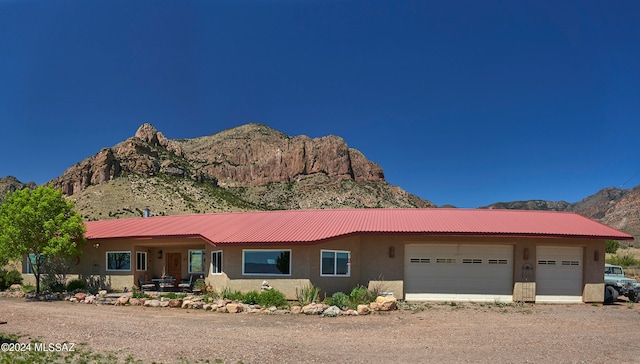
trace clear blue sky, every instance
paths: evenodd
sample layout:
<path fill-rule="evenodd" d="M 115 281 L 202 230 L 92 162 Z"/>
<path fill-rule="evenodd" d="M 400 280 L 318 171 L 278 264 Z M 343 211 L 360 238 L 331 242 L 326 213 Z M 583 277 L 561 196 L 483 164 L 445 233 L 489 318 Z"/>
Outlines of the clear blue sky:
<path fill-rule="evenodd" d="M 44 183 L 85 158 L 132 136 L 140 124 L 148 121 L 170 138 L 189 138 L 212 134 L 251 122 L 259 122 L 293 136 L 337 135 L 383 167 L 388 182 L 435 203 L 477 208 L 494 202 L 533 199 L 577 201 L 607 186 L 630 188 L 640 183 L 640 65 L 640 1 L 633 1 L 238 1 L 0 1 L 0 176 L 12 175 L 24 182 Z"/>

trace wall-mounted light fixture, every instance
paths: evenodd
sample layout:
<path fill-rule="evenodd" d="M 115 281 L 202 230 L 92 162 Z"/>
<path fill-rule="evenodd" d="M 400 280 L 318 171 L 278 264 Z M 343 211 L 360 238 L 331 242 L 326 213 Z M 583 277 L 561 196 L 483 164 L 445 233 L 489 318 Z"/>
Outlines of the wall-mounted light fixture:
<path fill-rule="evenodd" d="M 394 258 L 395 256 L 395 247 L 391 246 L 393 247 L 389 247 L 389 256 L 390 258 Z"/>
<path fill-rule="evenodd" d="M 599 252 L 600 251 L 596 250 L 594 252 L 594 261 L 599 261 Z"/>
<path fill-rule="evenodd" d="M 93 243 L 93 247 L 97 249 L 98 247 L 99 249 L 100 244 L 99 243 L 95 243 L 94 245 Z"/>
<path fill-rule="evenodd" d="M 163 255 L 163 251 L 161 250 L 159 250 L 157 254 L 158 259 L 162 259 Z"/>
<path fill-rule="evenodd" d="M 523 258 L 524 260 L 528 260 L 529 258 L 529 250 L 528 248 L 524 248 L 523 253 Z"/>

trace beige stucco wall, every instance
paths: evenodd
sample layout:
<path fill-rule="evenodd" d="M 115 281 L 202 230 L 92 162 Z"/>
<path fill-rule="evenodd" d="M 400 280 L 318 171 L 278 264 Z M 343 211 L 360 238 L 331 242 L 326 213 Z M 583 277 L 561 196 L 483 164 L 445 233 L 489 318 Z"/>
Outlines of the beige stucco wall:
<path fill-rule="evenodd" d="M 405 244 L 505 244 L 514 246 L 514 301 L 530 301 L 532 286 L 535 293 L 536 261 L 536 247 L 545 245 L 560 246 L 579 246 L 583 248 L 583 302 L 602 302 L 604 298 L 603 277 L 605 242 L 600 240 L 585 239 L 529 238 L 510 238 L 379 234 L 351 236 L 332 240 L 317 244 L 279 245 L 214 246 L 200 239 L 99 240 L 89 242 L 85 247 L 79 263 L 72 273 L 103 288 L 120 289 L 133 287 L 139 277 L 152 278 L 160 276 L 166 263 L 167 253 L 177 252 L 182 254 L 182 270 L 180 278 L 188 278 L 188 249 L 202 249 L 206 251 L 206 272 L 202 273 L 207 283 L 220 292 L 224 288 L 243 291 L 258 290 L 266 279 L 272 287 L 284 292 L 288 299 L 295 299 L 296 290 L 308 284 L 312 284 L 320 288 L 323 297 L 338 291 L 348 293 L 355 287 L 360 285 L 382 291 L 393 292 L 396 297 L 404 297 Z M 258 276 L 242 274 L 242 253 L 244 249 L 274 249 L 291 250 L 292 270 L 290 276 Z M 320 277 L 320 253 L 322 249 L 351 251 L 350 277 Z M 106 251 L 131 251 L 132 271 L 114 272 L 106 270 Z M 211 251 L 223 250 L 223 274 L 211 274 L 209 270 L 211 265 Z M 147 251 L 147 272 L 137 271 L 135 267 L 136 251 Z M 29 282 L 33 275 L 25 275 L 25 282 Z M 163 250 L 163 258 L 158 258 L 158 250 Z"/>

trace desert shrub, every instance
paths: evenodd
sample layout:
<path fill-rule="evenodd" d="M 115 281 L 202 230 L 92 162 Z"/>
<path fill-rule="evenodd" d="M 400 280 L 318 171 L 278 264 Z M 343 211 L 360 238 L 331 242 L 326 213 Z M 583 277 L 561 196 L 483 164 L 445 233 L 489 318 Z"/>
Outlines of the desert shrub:
<path fill-rule="evenodd" d="M 607 240 L 606 242 L 606 246 L 605 250 L 607 254 L 608 253 L 615 254 L 620 246 L 620 244 L 618 241 L 614 240 Z"/>
<path fill-rule="evenodd" d="M 224 298 L 234 301 L 241 301 L 243 297 L 243 293 L 237 290 L 232 290 L 228 287 L 224 287 L 221 293 L 221 297 Z"/>
<path fill-rule="evenodd" d="M 86 282 L 83 281 L 83 280 L 76 279 L 72 280 L 67 283 L 66 290 L 70 292 L 87 290 L 86 289 L 88 288 Z"/>
<path fill-rule="evenodd" d="M 269 307 L 273 306 L 278 307 L 286 306 L 288 303 L 284 294 L 276 289 L 273 289 L 261 292 L 258 297 L 258 304 L 264 307 Z"/>
<path fill-rule="evenodd" d="M 13 284 L 22 284 L 22 277 L 21 273 L 15 270 L 10 270 L 0 269 L 0 291 L 3 291 L 9 288 Z"/>
<path fill-rule="evenodd" d="M 328 298 L 326 303 L 330 306 L 336 306 L 340 308 L 347 307 L 349 306 L 349 296 L 342 292 L 336 292 L 329 298 Z"/>
<path fill-rule="evenodd" d="M 258 303 L 258 301 L 260 293 L 254 290 L 252 291 L 246 292 L 242 297 L 241 302 L 242 300 L 242 303 L 250 305 L 254 305 Z"/>
<path fill-rule="evenodd" d="M 296 299 L 299 305 L 303 306 L 319 301 L 319 288 L 311 284 L 309 284 L 302 287 L 296 289 Z"/>
<path fill-rule="evenodd" d="M 626 268 L 630 266 L 635 266 L 640 265 L 640 260 L 636 259 L 633 255 L 629 254 L 625 254 L 623 255 L 616 255 L 606 259 L 606 262 L 610 264 L 622 266 L 622 267 Z"/>
<path fill-rule="evenodd" d="M 359 285 L 352 290 L 349 295 L 349 307 L 354 308 L 358 306 L 356 305 L 363 304 L 368 304 L 374 300 L 375 298 L 371 292 L 365 287 Z"/>

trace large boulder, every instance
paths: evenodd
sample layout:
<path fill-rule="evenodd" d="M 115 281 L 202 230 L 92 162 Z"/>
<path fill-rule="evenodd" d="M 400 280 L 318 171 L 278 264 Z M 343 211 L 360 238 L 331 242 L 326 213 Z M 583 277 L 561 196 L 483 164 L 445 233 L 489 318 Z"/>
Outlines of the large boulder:
<path fill-rule="evenodd" d="M 397 309 L 397 299 L 392 296 L 378 296 L 375 301 L 370 304 L 370 309 L 374 311 L 389 311 Z"/>

